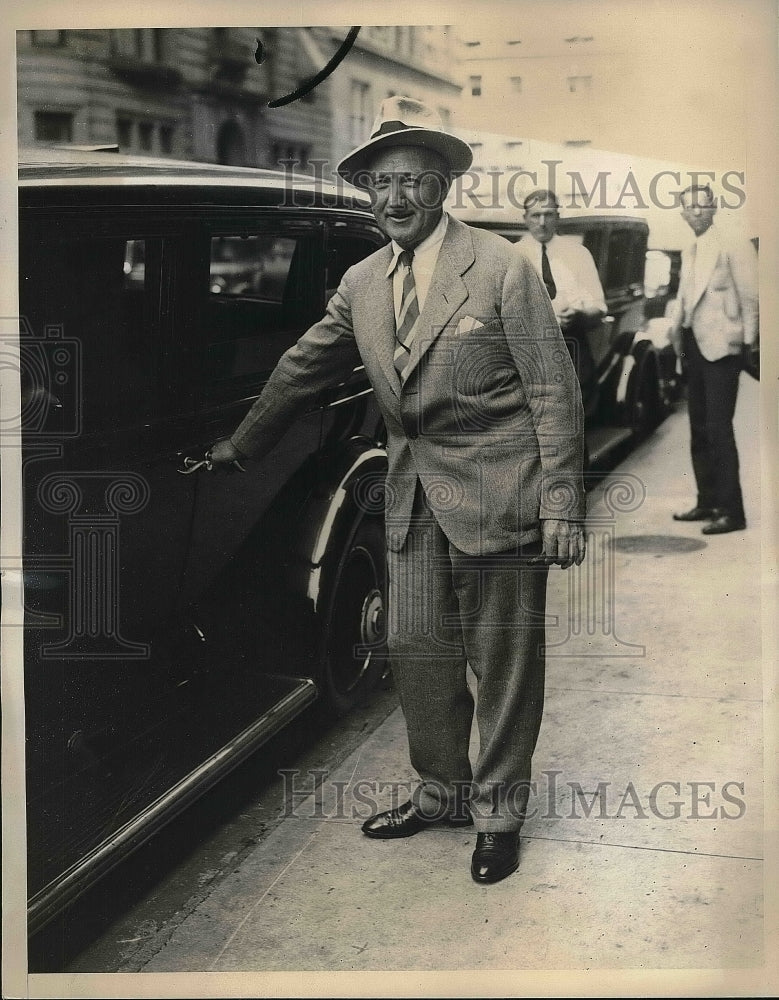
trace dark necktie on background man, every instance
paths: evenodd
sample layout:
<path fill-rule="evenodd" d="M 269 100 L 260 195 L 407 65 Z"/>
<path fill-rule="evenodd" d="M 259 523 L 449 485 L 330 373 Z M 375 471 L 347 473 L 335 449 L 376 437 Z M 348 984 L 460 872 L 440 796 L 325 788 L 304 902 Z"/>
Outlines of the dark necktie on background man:
<path fill-rule="evenodd" d="M 419 307 L 414 277 L 412 269 L 413 251 L 403 250 L 398 256 L 398 266 L 403 266 L 405 270 L 403 280 L 401 304 L 396 325 L 396 347 L 394 355 L 394 363 L 402 382 L 404 371 L 410 357 L 411 345 L 414 339 L 416 322 L 419 316 Z"/>
<path fill-rule="evenodd" d="M 542 267 L 542 279 L 546 287 L 549 298 L 553 300 L 556 296 L 556 287 L 549 262 L 547 252 L 546 244 L 542 243 L 541 263 Z"/>

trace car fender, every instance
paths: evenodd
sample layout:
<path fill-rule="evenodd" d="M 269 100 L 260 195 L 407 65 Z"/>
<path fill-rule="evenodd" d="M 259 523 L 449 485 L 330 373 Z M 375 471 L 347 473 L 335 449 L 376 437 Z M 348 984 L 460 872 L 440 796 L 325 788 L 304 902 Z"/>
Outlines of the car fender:
<path fill-rule="evenodd" d="M 660 371 L 657 351 L 652 341 L 643 336 L 643 332 L 639 331 L 635 336 L 630 352 L 624 357 L 617 386 L 615 400 L 621 423 L 628 426 L 634 423 L 637 394 L 643 378 L 652 377 L 656 379 L 659 395 L 659 377 Z"/>
<path fill-rule="evenodd" d="M 321 475 L 298 516 L 293 548 L 295 558 L 290 561 L 287 585 L 291 591 L 307 598 L 316 614 L 320 612 L 323 586 L 323 575 L 328 567 L 339 559 L 349 534 L 364 517 L 383 520 L 384 483 L 387 467 L 387 453 L 382 445 L 366 437 L 359 436 L 350 439 L 334 454 L 323 453 L 319 461 Z"/>
<path fill-rule="evenodd" d="M 604 380 L 608 382 L 609 408 L 619 424 L 629 423 L 629 408 L 637 377 L 648 351 L 655 352 L 652 343 L 642 337 L 640 331 L 623 334 L 615 343 Z"/>

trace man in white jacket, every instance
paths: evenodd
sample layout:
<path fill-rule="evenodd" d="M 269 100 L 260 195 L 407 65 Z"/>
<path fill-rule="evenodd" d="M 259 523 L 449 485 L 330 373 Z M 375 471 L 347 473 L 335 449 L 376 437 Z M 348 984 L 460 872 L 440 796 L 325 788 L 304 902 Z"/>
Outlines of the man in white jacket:
<path fill-rule="evenodd" d="M 756 350 L 758 334 L 757 252 L 750 241 L 730 238 L 714 224 L 717 202 L 709 185 L 693 185 L 681 193 L 682 215 L 697 238 L 683 253 L 679 295 L 669 336 L 687 371 L 692 463 L 697 485 L 697 501 L 690 510 L 673 516 L 678 521 L 707 521 L 702 534 L 711 535 L 745 529 L 746 521 L 739 478 L 739 462 L 733 427 L 739 377 L 747 353 Z"/>

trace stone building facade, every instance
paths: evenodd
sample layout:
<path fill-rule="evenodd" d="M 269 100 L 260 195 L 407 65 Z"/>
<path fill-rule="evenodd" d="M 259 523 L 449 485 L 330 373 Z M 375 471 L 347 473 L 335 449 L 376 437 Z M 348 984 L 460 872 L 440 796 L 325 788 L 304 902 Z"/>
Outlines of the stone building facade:
<path fill-rule="evenodd" d="M 285 27 L 86 29 L 17 32 L 18 134 L 20 146 L 47 144 L 117 145 L 122 152 L 270 168 L 291 160 L 299 171 L 329 173 L 333 163 L 368 135 L 378 103 L 389 94 L 407 93 L 435 105 L 447 121 L 456 110 L 462 87 L 459 71 L 460 42 L 447 26 L 363 27 L 351 51 L 331 75 L 306 96 L 277 109 L 267 103 L 290 93 L 325 66 L 344 39 L 347 28 L 322 26 L 309 28 Z"/>

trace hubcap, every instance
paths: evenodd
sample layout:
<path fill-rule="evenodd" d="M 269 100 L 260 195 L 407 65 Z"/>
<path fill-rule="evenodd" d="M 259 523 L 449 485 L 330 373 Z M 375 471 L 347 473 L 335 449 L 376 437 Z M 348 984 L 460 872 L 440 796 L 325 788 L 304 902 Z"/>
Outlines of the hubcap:
<path fill-rule="evenodd" d="M 361 614 L 360 631 L 361 642 L 367 646 L 372 646 L 379 642 L 383 636 L 385 624 L 385 616 L 382 596 L 379 590 L 375 588 L 366 595 Z"/>

